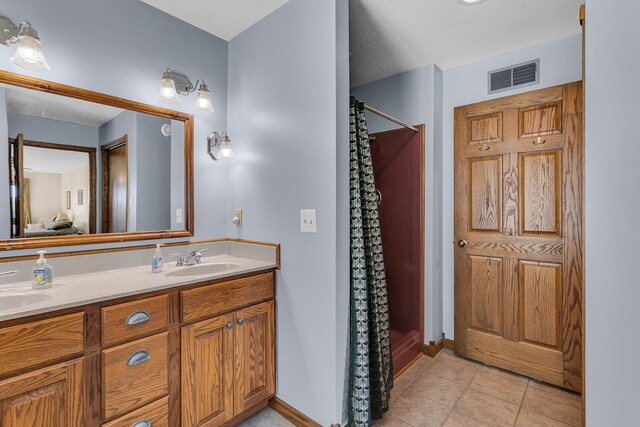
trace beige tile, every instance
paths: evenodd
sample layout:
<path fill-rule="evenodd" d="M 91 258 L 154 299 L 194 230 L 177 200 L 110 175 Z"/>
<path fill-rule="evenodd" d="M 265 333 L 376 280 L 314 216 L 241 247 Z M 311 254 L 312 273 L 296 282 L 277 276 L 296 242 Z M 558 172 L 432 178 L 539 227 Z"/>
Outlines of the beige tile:
<path fill-rule="evenodd" d="M 520 413 L 516 422 L 516 427 L 568 427 L 568 425 L 561 422 L 533 412 L 529 410 L 525 409 L 521 409 Z"/>
<path fill-rule="evenodd" d="M 383 418 L 374 422 L 373 425 L 377 427 L 412 427 L 411 425 L 395 417 L 388 414 L 386 414 Z"/>
<path fill-rule="evenodd" d="M 508 402 L 520 406 L 527 386 L 528 380 L 524 378 L 494 369 L 486 368 L 479 368 L 470 385 L 470 388 L 490 395 L 499 398 Z"/>
<path fill-rule="evenodd" d="M 465 390 L 464 386 L 441 377 L 439 377 L 428 372 L 424 372 L 415 380 L 405 392 L 405 394 L 414 394 L 422 396 L 423 398 L 430 399 L 448 407 L 453 407 L 458 399 L 461 397 Z"/>
<path fill-rule="evenodd" d="M 450 408 L 429 399 L 426 399 L 418 394 L 409 394 L 405 392 L 392 404 L 388 416 L 399 419 L 409 424 L 414 427 L 422 427 L 441 426 L 449 414 Z"/>
<path fill-rule="evenodd" d="M 290 422 L 272 409 L 270 408 L 266 408 L 252 417 L 242 423 L 237 427 L 293 427 L 294 424 Z"/>
<path fill-rule="evenodd" d="M 390 393 L 390 404 L 394 401 L 416 380 L 419 375 L 419 372 L 415 371 L 408 372 L 406 371 L 396 379 L 395 379 L 393 383 L 393 387 Z"/>
<path fill-rule="evenodd" d="M 469 388 L 457 403 L 455 409 L 467 415 L 498 427 L 505 426 L 513 426 L 517 416 L 519 407 L 515 405 L 489 395 L 470 389 Z"/>
<path fill-rule="evenodd" d="M 524 398 L 522 407 L 527 410 L 573 426 L 580 427 L 582 415 L 581 401 L 580 397 L 571 393 L 550 387 L 535 383 L 531 381 Z"/>
<path fill-rule="evenodd" d="M 426 372 L 448 379 L 464 386 L 468 385 L 471 381 L 477 369 L 477 365 L 446 357 L 440 357 L 432 364 L 427 368 Z"/>
<path fill-rule="evenodd" d="M 401 376 L 407 374 L 416 376 L 423 372 L 436 360 L 427 356 L 422 356 L 401 374 Z"/>
<path fill-rule="evenodd" d="M 469 416 L 454 410 L 448 418 L 443 426 L 444 427 L 491 427 L 490 425 Z"/>

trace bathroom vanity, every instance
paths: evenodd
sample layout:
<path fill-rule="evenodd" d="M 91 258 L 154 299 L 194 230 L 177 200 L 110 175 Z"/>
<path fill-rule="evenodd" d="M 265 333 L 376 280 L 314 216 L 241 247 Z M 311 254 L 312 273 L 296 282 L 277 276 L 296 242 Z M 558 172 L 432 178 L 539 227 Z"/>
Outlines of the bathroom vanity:
<path fill-rule="evenodd" d="M 275 392 L 275 260 L 257 260 L 224 254 L 203 258 L 203 263 L 189 267 L 166 266 L 163 273 L 151 274 L 147 266 L 59 277 L 53 289 L 33 292 L 32 296 L 50 295 L 47 300 L 0 312 L 0 426 L 128 427 L 211 426 L 236 423 L 265 407 Z M 15 287 L 0 286 L 0 298 L 15 292 Z"/>

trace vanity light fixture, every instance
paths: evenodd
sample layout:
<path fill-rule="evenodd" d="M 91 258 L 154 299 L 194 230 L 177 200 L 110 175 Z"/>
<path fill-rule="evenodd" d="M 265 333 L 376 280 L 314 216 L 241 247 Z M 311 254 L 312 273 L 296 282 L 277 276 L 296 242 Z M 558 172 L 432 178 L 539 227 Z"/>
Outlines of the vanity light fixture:
<path fill-rule="evenodd" d="M 226 132 L 222 132 L 222 136 L 217 132 L 212 132 L 207 139 L 207 151 L 208 153 L 214 161 L 221 160 L 231 160 L 235 159 L 235 154 L 231 144 L 231 141 L 229 137 Z"/>
<path fill-rule="evenodd" d="M 158 99 L 163 102 L 174 103 L 180 102 L 180 96 L 186 96 L 197 90 L 197 97 L 194 105 L 194 109 L 200 111 L 213 112 L 214 110 L 211 102 L 209 89 L 203 80 L 198 80 L 195 85 L 191 82 L 187 76 L 167 69 L 163 74 L 161 81 L 160 89 Z"/>
<path fill-rule="evenodd" d="M 0 15 L 0 44 L 7 46 L 17 44 L 16 49 L 13 55 L 10 59 L 12 63 L 26 69 L 36 71 L 48 71 L 50 68 L 44 57 L 40 40 L 37 31 L 33 28 L 29 22 L 25 21 L 16 26 L 8 17 Z"/>

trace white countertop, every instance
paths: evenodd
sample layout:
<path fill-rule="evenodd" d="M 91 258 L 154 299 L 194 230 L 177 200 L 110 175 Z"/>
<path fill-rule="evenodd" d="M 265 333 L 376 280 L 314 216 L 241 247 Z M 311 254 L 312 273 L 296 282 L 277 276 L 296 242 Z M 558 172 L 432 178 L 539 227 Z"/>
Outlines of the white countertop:
<path fill-rule="evenodd" d="M 0 321 L 4 321 L 108 300 L 187 285 L 205 281 L 248 273 L 277 267 L 274 263 L 227 255 L 202 257 L 202 263 L 191 267 L 175 267 L 173 262 L 165 263 L 164 272 L 152 274 L 149 266 L 137 267 L 60 277 L 54 276 L 54 284 L 52 288 L 43 290 L 33 290 L 28 282 L 13 283 L 0 285 Z M 234 264 L 222 272 L 202 274 L 197 276 L 173 276 L 172 274 L 210 264 Z M 17 299 L 24 299 L 29 305 L 24 304 Z M 15 306 L 11 306 L 11 301 L 16 301 Z"/>

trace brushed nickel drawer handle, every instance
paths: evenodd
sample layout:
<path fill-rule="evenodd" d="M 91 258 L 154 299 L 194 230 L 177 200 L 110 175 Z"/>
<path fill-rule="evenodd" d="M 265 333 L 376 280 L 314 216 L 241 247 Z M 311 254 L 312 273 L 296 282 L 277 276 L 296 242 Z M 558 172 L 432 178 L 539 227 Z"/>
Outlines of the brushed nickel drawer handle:
<path fill-rule="evenodd" d="M 544 140 L 540 137 L 537 138 L 537 139 L 533 141 L 533 144 L 536 145 L 540 145 L 545 143 L 547 141 L 545 140 Z"/>
<path fill-rule="evenodd" d="M 245 319 L 241 318 L 240 319 L 239 318 L 237 322 L 238 324 L 239 325 L 243 325 L 245 321 L 243 320 Z"/>
<path fill-rule="evenodd" d="M 234 325 L 232 322 L 228 322 L 230 323 L 226 323 L 228 324 L 226 325 L 228 329 L 233 329 Z"/>
<path fill-rule="evenodd" d="M 478 149 L 481 151 L 485 151 L 489 150 L 490 146 L 488 144 L 484 144 Z"/>
<path fill-rule="evenodd" d="M 144 323 L 150 320 L 150 316 L 149 313 L 143 310 L 133 312 L 131 315 L 129 315 L 126 321 L 126 325 L 130 326 L 139 324 Z"/>
<path fill-rule="evenodd" d="M 151 356 L 149 352 L 144 350 L 140 350 L 135 352 L 130 355 L 127 361 L 127 365 L 132 366 L 134 366 L 149 360 Z"/>
<path fill-rule="evenodd" d="M 143 419 L 134 423 L 131 427 L 152 427 L 152 422 L 147 419 Z"/>

